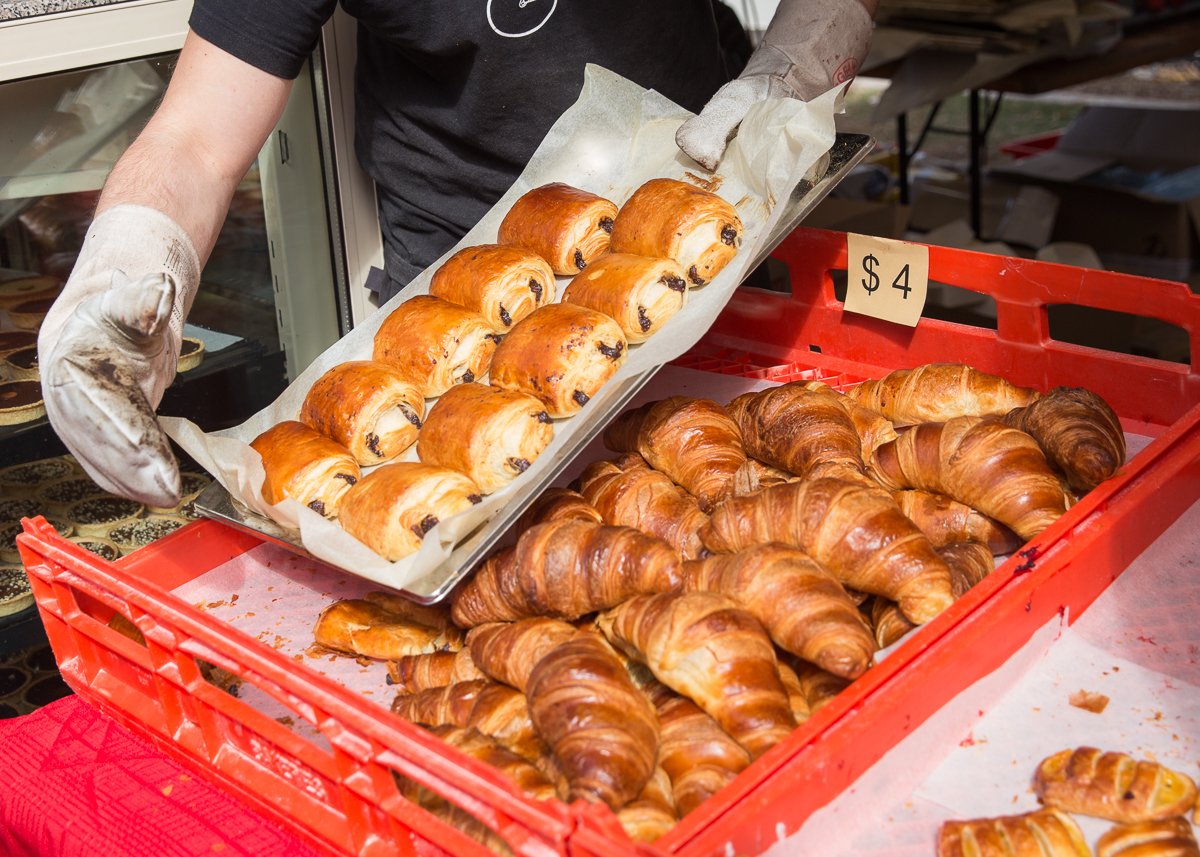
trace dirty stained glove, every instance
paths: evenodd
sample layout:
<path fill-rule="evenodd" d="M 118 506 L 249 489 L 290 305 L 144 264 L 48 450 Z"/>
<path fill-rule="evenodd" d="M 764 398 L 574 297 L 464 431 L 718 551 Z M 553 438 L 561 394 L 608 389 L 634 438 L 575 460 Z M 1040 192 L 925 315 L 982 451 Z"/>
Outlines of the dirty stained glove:
<path fill-rule="evenodd" d="M 169 216 L 146 206 L 122 204 L 105 211 L 92 222 L 73 272 L 40 328 L 38 346 L 41 380 L 47 415 L 60 438 L 98 485 L 106 490 L 156 507 L 177 504 L 181 491 L 179 471 L 167 438 L 155 418 L 155 411 L 175 375 L 184 321 L 199 284 L 200 263 L 188 235 Z"/>
<path fill-rule="evenodd" d="M 790 97 L 808 101 L 853 78 L 869 47 L 873 23 L 872 16 L 859 0 L 781 0 L 760 44 L 755 50 L 742 74 L 719 89 L 699 114 L 683 123 L 676 134 L 676 141 L 681 150 L 709 170 L 715 170 L 727 143 L 752 105 L 769 98 Z"/>

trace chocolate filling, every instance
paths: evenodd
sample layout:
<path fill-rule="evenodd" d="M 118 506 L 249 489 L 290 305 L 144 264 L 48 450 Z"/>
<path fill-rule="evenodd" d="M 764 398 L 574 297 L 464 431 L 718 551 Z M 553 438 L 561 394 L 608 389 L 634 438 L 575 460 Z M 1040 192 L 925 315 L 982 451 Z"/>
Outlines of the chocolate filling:
<path fill-rule="evenodd" d="M 642 332 L 648 331 L 652 325 L 652 321 L 645 315 L 645 307 L 638 305 L 638 320 L 639 326 Z"/>
<path fill-rule="evenodd" d="M 624 343 L 619 342 L 614 346 L 608 346 L 603 343 L 598 343 L 597 348 L 604 356 L 614 361 L 620 358 L 624 349 Z"/>
<path fill-rule="evenodd" d="M 401 406 L 401 412 L 410 423 L 419 429 L 422 427 L 421 419 L 409 408 Z"/>
<path fill-rule="evenodd" d="M 469 369 L 463 372 L 462 379 L 462 383 L 471 383 L 475 381 L 475 376 L 473 372 Z"/>
<path fill-rule="evenodd" d="M 308 507 L 324 517 L 326 509 L 324 502 L 318 499 L 311 501 L 308 505 Z"/>
<path fill-rule="evenodd" d="M 180 356 L 185 356 L 197 351 L 200 347 L 200 343 L 184 339 L 181 344 Z"/>
<path fill-rule="evenodd" d="M 467 498 L 474 506 L 482 502 L 482 496 L 478 494 L 469 494 Z"/>
<path fill-rule="evenodd" d="M 686 291 L 686 283 L 682 278 L 666 275 L 659 280 L 663 285 L 672 290 L 682 293 Z"/>
<path fill-rule="evenodd" d="M 0 409 L 7 408 L 17 408 L 33 404 L 42 400 L 40 385 L 37 381 L 15 381 L 0 383 Z"/>
<path fill-rule="evenodd" d="M 725 225 L 722 229 L 720 235 L 722 242 L 729 246 L 734 246 L 736 242 L 738 235 L 737 231 L 730 225 Z"/>
<path fill-rule="evenodd" d="M 580 270 L 586 269 L 586 263 L 580 250 L 576 249 L 574 253 L 574 265 Z"/>
<path fill-rule="evenodd" d="M 590 397 L 582 391 L 577 389 L 574 392 L 572 397 L 575 402 L 582 406 L 588 402 Z"/>
<path fill-rule="evenodd" d="M 544 293 L 542 285 L 535 279 L 529 279 L 529 289 L 534 294 L 536 301 L 541 302 Z"/>
<path fill-rule="evenodd" d="M 383 457 L 383 454 L 379 448 L 380 440 L 379 436 L 373 433 L 367 433 L 366 438 L 366 446 L 372 453 L 378 457 Z"/>
<path fill-rule="evenodd" d="M 693 264 L 688 271 L 688 277 L 690 281 L 696 285 L 705 285 L 705 280 L 701 278 L 695 266 Z"/>
<path fill-rule="evenodd" d="M 510 314 L 502 304 L 499 307 L 499 317 L 505 326 L 512 326 L 512 319 Z"/>
<path fill-rule="evenodd" d="M 419 524 L 415 525 L 410 528 L 419 538 L 423 538 L 438 522 L 438 518 L 433 515 L 428 515 L 421 520 Z"/>
<path fill-rule="evenodd" d="M 598 225 L 605 233 L 610 234 L 612 233 L 614 223 L 613 218 L 605 217 L 600 219 Z"/>
<path fill-rule="evenodd" d="M 498 345 L 504 340 L 499 334 L 489 333 L 485 334 L 484 338 L 490 340 L 494 343 Z"/>
<path fill-rule="evenodd" d="M 548 412 L 544 411 L 539 411 L 535 416 L 538 422 L 545 424 L 551 424 L 553 421 Z"/>
<path fill-rule="evenodd" d="M 342 479 L 350 485 L 355 485 L 358 480 L 356 477 L 350 474 L 342 473 L 336 473 L 334 476 L 335 479 Z"/>
<path fill-rule="evenodd" d="M 530 464 L 528 460 L 521 458 L 513 458 L 511 457 L 506 460 L 508 465 L 519 473 L 523 473 L 529 468 Z"/>

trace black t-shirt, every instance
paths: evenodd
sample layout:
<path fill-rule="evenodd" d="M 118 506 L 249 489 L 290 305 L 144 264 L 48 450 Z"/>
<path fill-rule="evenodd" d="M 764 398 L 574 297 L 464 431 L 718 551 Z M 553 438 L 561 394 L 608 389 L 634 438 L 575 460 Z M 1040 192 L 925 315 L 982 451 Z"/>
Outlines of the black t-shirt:
<path fill-rule="evenodd" d="M 579 97 L 586 62 L 596 62 L 696 112 L 728 77 L 709 0 L 341 0 L 346 10 L 359 21 L 356 79 L 356 151 L 363 166 L 377 183 L 388 274 L 403 284 L 438 257 L 473 226 L 513 182 L 558 116 Z M 190 22 L 196 34 L 271 75 L 294 78 L 316 43 L 320 27 L 333 12 L 335 0 L 196 0 Z"/>

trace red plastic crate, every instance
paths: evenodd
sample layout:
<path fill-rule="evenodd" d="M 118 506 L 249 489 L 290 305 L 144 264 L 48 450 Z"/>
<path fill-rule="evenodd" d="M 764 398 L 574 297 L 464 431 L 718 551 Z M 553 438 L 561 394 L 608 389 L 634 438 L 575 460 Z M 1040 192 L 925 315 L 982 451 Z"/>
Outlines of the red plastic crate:
<path fill-rule="evenodd" d="M 740 290 L 700 344 L 678 363 L 694 368 L 770 379 L 817 378 L 837 386 L 933 360 L 963 361 L 1039 389 L 1061 384 L 1089 386 L 1112 403 L 1128 430 L 1156 437 L 1149 447 L 938 618 L 909 636 L 900 647 L 651 847 L 631 844 L 606 807 L 530 801 L 499 775 L 369 701 L 171 595 L 169 590 L 260 543 L 210 520 L 193 524 L 112 565 L 60 538 L 39 518 L 18 540 L 62 675 L 78 693 L 197 772 L 223 785 L 330 854 L 484 854 L 476 843 L 398 796 L 391 773 L 399 772 L 455 801 L 505 837 L 517 853 L 532 855 L 718 855 L 761 852 L 798 826 L 954 695 L 1003 663 L 1036 629 L 1065 608 L 1076 618 L 1200 493 L 1200 300 L 1182 284 L 930 247 L 931 278 L 991 295 L 997 303 L 998 331 L 925 319 L 913 330 L 842 312 L 828 272 L 846 266 L 845 235 L 801 228 L 774 253 L 790 269 L 793 295 Z M 1049 340 L 1046 305 L 1072 303 L 1160 318 L 1189 332 L 1193 365 L 1187 366 L 1099 351 Z M 321 748 L 203 680 L 197 658 L 217 665 L 266 691 L 320 731 L 331 747 Z M 115 611 L 125 612 L 146 635 L 144 649 L 104 625 Z"/>

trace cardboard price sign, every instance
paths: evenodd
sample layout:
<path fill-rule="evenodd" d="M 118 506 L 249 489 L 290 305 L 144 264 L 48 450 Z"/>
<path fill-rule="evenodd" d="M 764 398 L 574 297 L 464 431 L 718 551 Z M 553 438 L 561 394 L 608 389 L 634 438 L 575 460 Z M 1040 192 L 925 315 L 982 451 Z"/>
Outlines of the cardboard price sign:
<path fill-rule="evenodd" d="M 928 248 L 923 245 L 850 233 L 847 237 L 848 271 L 846 310 L 915 328 L 921 317 L 928 292 Z"/>

